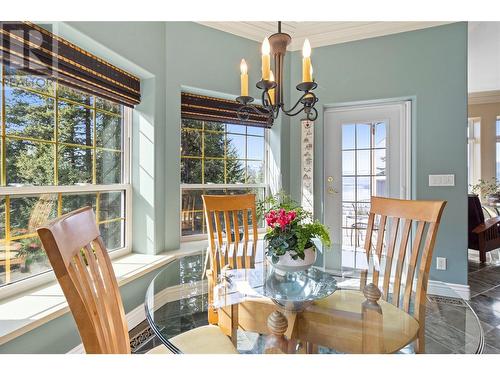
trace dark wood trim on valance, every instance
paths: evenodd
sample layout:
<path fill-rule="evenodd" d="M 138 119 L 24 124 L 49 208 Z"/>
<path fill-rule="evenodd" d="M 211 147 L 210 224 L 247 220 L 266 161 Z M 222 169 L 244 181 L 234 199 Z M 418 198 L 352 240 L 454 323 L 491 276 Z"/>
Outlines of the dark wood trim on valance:
<path fill-rule="evenodd" d="M 125 71 L 57 36 L 39 26 L 29 22 L 10 22 L 0 21 L 0 58 L 3 63 L 14 68 L 22 70 L 29 73 L 53 78 L 65 84 L 86 92 L 111 100 L 130 107 L 140 103 L 140 79 Z"/>
<path fill-rule="evenodd" d="M 272 124 L 268 124 L 268 116 L 251 113 L 247 120 L 239 120 L 237 113 L 241 105 L 234 100 L 222 99 L 183 92 L 181 96 L 181 116 L 185 118 L 202 120 L 246 125 L 250 126 L 270 128 Z M 262 106 L 257 106 L 260 110 L 265 111 Z"/>

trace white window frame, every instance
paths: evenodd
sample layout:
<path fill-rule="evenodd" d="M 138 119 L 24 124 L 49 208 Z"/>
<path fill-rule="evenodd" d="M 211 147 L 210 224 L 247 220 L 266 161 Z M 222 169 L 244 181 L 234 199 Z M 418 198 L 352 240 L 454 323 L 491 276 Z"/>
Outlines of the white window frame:
<path fill-rule="evenodd" d="M 265 128 L 264 131 L 264 162 L 265 166 L 264 175 L 264 183 L 254 184 L 236 183 L 238 184 L 215 184 L 211 183 L 201 184 L 180 184 L 180 192 L 179 199 L 180 205 L 179 216 L 182 212 L 182 195 L 184 190 L 220 190 L 224 189 L 233 190 L 257 188 L 262 188 L 265 192 L 266 197 L 270 191 L 268 182 L 269 180 L 269 129 Z M 182 235 L 182 222 L 179 220 L 179 230 L 181 242 L 187 242 L 198 241 L 207 239 L 207 234 Z M 260 234 L 265 231 L 264 227 L 258 230 Z"/>
<path fill-rule="evenodd" d="M 123 106 L 123 183 L 102 185 L 93 184 L 75 185 L 47 186 L 10 186 L 0 187 L 0 196 L 24 196 L 51 193 L 55 194 L 60 193 L 85 193 L 115 191 L 121 191 L 125 192 L 125 229 L 124 247 L 112 250 L 108 254 L 111 259 L 116 259 L 132 252 L 132 199 L 131 176 L 131 131 L 133 115 L 132 116 L 133 109 Z M 54 271 L 52 269 L 0 287 L 0 300 L 7 298 L 38 286 L 55 280 Z"/>
<path fill-rule="evenodd" d="M 468 118 L 467 138 L 468 156 L 468 180 L 469 190 L 471 185 L 478 183 L 481 178 L 481 136 L 480 132 L 481 124 L 481 118 L 477 117 Z"/>

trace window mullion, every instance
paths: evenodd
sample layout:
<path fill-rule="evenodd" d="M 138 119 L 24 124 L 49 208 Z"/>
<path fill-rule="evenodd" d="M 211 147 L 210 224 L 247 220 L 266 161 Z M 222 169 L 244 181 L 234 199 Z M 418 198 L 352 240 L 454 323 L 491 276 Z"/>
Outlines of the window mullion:
<path fill-rule="evenodd" d="M 1 99 L 1 128 L 2 126 L 1 133 L 2 138 L 1 143 L 2 148 L 1 151 L 1 166 L 2 170 L 1 177 L 1 185 L 6 186 L 7 177 L 6 174 L 7 169 L 6 166 L 6 116 L 5 111 L 6 107 L 5 102 L 5 66 L 6 65 L 2 64 L 1 75 L 2 75 L 1 88 L 2 92 Z"/>
<path fill-rule="evenodd" d="M 93 129 L 93 143 L 91 153 L 92 151 L 92 183 L 96 185 L 97 178 L 96 163 L 97 159 L 96 150 L 96 98 L 97 97 L 93 96 L 93 102 L 92 119 L 93 125 L 92 123 Z M 123 158 L 123 152 L 122 154 L 122 160 Z"/>
<path fill-rule="evenodd" d="M 9 247 L 11 238 L 10 221 L 10 196 L 6 196 L 5 199 L 5 234 L 6 252 L 5 257 L 6 255 L 6 260 L 11 258 L 10 257 L 9 253 Z M 6 284 L 10 282 L 11 277 L 10 266 L 10 262 L 7 262 L 5 268 L 5 282 Z"/>
<path fill-rule="evenodd" d="M 206 183 L 205 182 L 205 121 L 202 121 L 201 140 L 202 149 L 201 152 L 201 170 L 202 184 Z"/>
<path fill-rule="evenodd" d="M 228 181 L 227 180 L 227 150 L 227 125 L 224 125 L 225 132 L 224 133 L 224 182 L 226 185 Z"/>
<path fill-rule="evenodd" d="M 58 155 L 59 151 L 58 138 L 59 116 L 58 111 L 58 83 L 56 80 L 54 87 L 55 92 L 54 107 L 54 144 L 53 148 L 54 156 L 54 185 L 59 185 L 58 166 Z"/>

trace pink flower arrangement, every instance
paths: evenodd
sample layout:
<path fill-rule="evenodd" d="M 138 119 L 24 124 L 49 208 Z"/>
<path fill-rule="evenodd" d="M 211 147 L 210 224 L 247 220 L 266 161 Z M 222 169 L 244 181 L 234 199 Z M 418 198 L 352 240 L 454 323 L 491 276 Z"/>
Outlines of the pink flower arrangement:
<path fill-rule="evenodd" d="M 274 229 L 277 225 L 282 231 L 289 225 L 294 221 L 298 214 L 293 210 L 287 211 L 282 208 L 278 210 L 270 210 L 265 216 L 266 222 L 269 227 Z"/>

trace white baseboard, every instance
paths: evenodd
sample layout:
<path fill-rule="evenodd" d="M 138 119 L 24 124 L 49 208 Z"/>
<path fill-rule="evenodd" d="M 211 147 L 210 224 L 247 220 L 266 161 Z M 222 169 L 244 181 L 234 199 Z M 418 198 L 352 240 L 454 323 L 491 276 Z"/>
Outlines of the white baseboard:
<path fill-rule="evenodd" d="M 83 344 L 79 344 L 79 345 L 67 352 L 67 354 L 82 354 L 86 353 L 84 351 Z"/>
<path fill-rule="evenodd" d="M 427 293 L 432 294 L 449 297 L 455 297 L 459 296 L 466 301 L 470 300 L 470 286 L 465 284 L 458 284 L 441 282 L 439 281 L 429 280 L 428 285 L 428 289 Z"/>
<path fill-rule="evenodd" d="M 185 293 L 193 289 L 200 290 L 199 284 L 202 284 L 201 290 L 207 291 L 207 281 L 205 280 L 191 284 L 177 285 L 164 289 L 155 295 L 155 301 L 159 306 L 169 302 L 181 299 L 181 293 Z M 143 303 L 126 314 L 126 318 L 129 329 L 135 327 L 146 319 L 145 312 L 145 307 Z M 80 344 L 66 353 L 68 354 L 84 354 L 83 344 Z M 193 296 L 196 294 L 189 294 Z"/>

